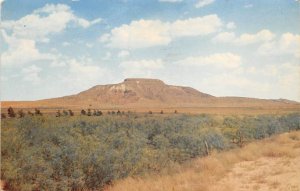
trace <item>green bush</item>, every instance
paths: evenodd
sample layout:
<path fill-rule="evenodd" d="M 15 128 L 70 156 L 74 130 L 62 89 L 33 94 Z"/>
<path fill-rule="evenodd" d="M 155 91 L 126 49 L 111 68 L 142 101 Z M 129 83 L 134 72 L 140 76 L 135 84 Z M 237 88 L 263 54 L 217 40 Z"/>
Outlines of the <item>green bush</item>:
<path fill-rule="evenodd" d="M 291 114 L 283 116 L 266 115 L 254 117 L 226 117 L 221 120 L 209 115 L 189 115 L 179 114 L 167 115 L 154 114 L 146 116 L 135 114 L 117 115 L 89 116 L 90 110 L 87 115 L 58 117 L 45 115 L 41 116 L 34 116 L 26 115 L 22 118 L 8 118 L 1 121 L 2 128 L 1 137 L 1 155 L 2 159 L 1 170 L 2 179 L 7 183 L 7 190 L 69 190 L 100 189 L 115 180 L 129 176 L 141 175 L 148 172 L 159 171 L 172 163 L 181 163 L 192 158 L 207 155 L 213 150 L 223 150 L 238 146 L 243 146 L 243 144 L 254 139 L 261 139 L 282 132 L 300 129 L 300 114 Z"/>

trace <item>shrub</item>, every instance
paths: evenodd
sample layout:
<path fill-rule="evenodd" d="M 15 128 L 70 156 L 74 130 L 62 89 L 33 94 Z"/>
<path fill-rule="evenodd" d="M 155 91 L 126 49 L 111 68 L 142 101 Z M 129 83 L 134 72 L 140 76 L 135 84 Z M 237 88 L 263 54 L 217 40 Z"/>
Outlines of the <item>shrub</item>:
<path fill-rule="evenodd" d="M 189 159 L 209 154 L 214 150 L 222 150 L 242 145 L 254 139 L 258 139 L 299 127 L 299 114 L 288 115 L 279 117 L 268 115 L 253 117 L 227 117 L 219 121 L 209 115 L 154 115 L 146 117 L 138 114 L 133 114 L 126 117 L 108 115 L 101 117 L 72 117 L 58 118 L 48 115 L 31 117 L 27 114 L 24 118 L 9 120 L 3 120 L 1 126 L 1 177 L 8 185 L 8 190 L 100 190 L 106 185 L 117 179 L 139 175 L 149 172 L 158 172 L 168 165 L 172 164 L 181 163 Z"/>
<path fill-rule="evenodd" d="M 83 108 L 81 111 L 81 115 L 86 115 L 86 112 Z"/>
<path fill-rule="evenodd" d="M 68 116 L 69 113 L 67 112 L 69 111 L 63 110 L 63 114 L 64 116 Z"/>
<path fill-rule="evenodd" d="M 43 115 L 39 109 L 35 108 L 35 115 L 40 116 L 42 116 Z"/>
<path fill-rule="evenodd" d="M 56 113 L 56 117 L 61 117 L 61 113 L 59 109 Z"/>
<path fill-rule="evenodd" d="M 1 119 L 5 119 L 6 118 L 6 114 L 5 113 L 1 113 Z"/>
<path fill-rule="evenodd" d="M 87 116 L 92 116 L 91 109 L 88 109 L 87 114 Z"/>
<path fill-rule="evenodd" d="M 23 118 L 25 115 L 24 111 L 22 109 L 18 111 L 19 118 Z"/>
<path fill-rule="evenodd" d="M 16 117 L 16 115 L 13 108 L 11 107 L 9 107 L 8 110 L 8 115 L 11 119 L 12 118 Z"/>

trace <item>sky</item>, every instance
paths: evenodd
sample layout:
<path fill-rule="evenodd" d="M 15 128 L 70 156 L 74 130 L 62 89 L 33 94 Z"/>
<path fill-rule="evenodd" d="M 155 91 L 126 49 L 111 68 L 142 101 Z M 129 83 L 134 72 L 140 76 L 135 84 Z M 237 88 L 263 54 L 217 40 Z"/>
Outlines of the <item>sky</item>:
<path fill-rule="evenodd" d="M 1 8 L 0 44 L 1 56 L 1 100 L 34 100 L 74 94 L 100 84 L 120 83 L 126 78 L 137 77 L 162 79 L 166 84 L 189 86 L 206 93 L 216 96 L 236 96 L 269 99 L 277 99 L 281 98 L 300 101 L 300 2 L 293 0 L 134 0 L 38 0 L 0 0 Z"/>

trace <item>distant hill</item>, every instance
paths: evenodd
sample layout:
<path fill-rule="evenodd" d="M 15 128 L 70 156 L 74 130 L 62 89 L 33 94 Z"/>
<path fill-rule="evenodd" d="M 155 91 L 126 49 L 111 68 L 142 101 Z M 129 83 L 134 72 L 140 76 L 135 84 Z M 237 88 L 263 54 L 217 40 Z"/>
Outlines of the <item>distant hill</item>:
<path fill-rule="evenodd" d="M 175 86 L 166 84 L 162 81 L 157 79 L 129 78 L 118 84 L 98 85 L 74 95 L 67 96 L 56 98 L 33 101 L 6 101 L 2 102 L 2 107 L 5 108 L 11 106 L 21 108 L 31 108 L 35 107 L 46 108 L 101 108 L 105 109 L 114 108 L 125 108 L 136 109 L 143 108 L 146 110 L 149 108 L 202 108 L 240 108 L 238 107 L 247 108 L 295 108 L 300 110 L 300 103 L 283 99 L 274 100 L 236 97 L 216 97 L 199 91 L 190 87 Z"/>

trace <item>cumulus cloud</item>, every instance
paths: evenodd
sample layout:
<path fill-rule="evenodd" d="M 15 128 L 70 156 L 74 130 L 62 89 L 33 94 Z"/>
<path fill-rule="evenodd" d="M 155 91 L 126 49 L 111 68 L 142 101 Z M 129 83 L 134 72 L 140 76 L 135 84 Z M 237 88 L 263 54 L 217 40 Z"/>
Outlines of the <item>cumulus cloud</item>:
<path fill-rule="evenodd" d="M 267 42 L 263 44 L 258 48 L 258 52 L 263 55 L 276 55 L 289 54 L 299 58 L 300 56 L 300 35 L 289 33 L 285 33 L 281 35 L 279 39 L 269 42 Z"/>
<path fill-rule="evenodd" d="M 24 80 L 36 85 L 41 83 L 41 78 L 40 80 L 39 74 L 41 70 L 41 68 L 40 68 L 35 65 L 32 65 L 28 67 L 22 69 L 23 80 Z"/>
<path fill-rule="evenodd" d="M 102 35 L 100 40 L 103 42 L 107 42 L 109 47 L 127 49 L 142 48 L 160 45 L 165 45 L 171 42 L 171 38 L 169 34 L 169 27 L 167 23 L 164 23 L 158 20 L 142 20 L 137 21 L 133 21 L 128 25 L 123 25 L 119 27 L 113 29 L 110 34 L 106 34 Z"/>
<path fill-rule="evenodd" d="M 68 24 L 73 23 L 78 26 L 85 28 L 89 27 L 100 22 L 101 22 L 101 18 L 96 19 L 92 21 L 87 20 L 76 16 L 73 12 L 70 7 L 64 4 L 48 4 L 43 7 L 35 10 L 30 14 L 23 17 L 18 20 L 7 20 L 2 22 L 2 28 L 3 28 L 9 31 L 13 31 L 11 35 L 17 38 L 23 38 L 30 39 L 38 41 L 47 41 L 48 35 L 59 33 L 65 30 Z"/>
<path fill-rule="evenodd" d="M 35 10 L 31 13 L 17 20 L 6 20 L 1 23 L 2 31 L 2 35 L 5 41 L 8 46 L 7 50 L 3 52 L 2 57 L 2 61 L 4 66 L 23 64 L 41 60 L 50 60 L 55 58 L 52 54 L 41 53 L 36 44 L 38 42 L 49 43 L 51 35 L 58 34 L 62 32 L 71 24 L 85 28 L 101 22 L 100 18 L 90 21 L 76 16 L 73 12 L 70 7 L 64 4 L 48 4 L 43 7 Z M 67 46 L 67 43 L 63 43 L 63 46 Z"/>
<path fill-rule="evenodd" d="M 123 75 L 126 77 L 149 77 L 153 75 L 153 72 L 163 68 L 164 67 L 164 63 L 161 59 L 157 59 L 155 60 L 134 60 L 126 61 L 122 62 L 119 66 L 123 69 Z"/>
<path fill-rule="evenodd" d="M 195 6 L 197 8 L 202 8 L 203 7 L 211 4 L 214 3 L 215 0 L 199 0 Z"/>
<path fill-rule="evenodd" d="M 246 33 L 239 35 L 241 36 L 236 36 L 235 33 L 231 32 L 223 32 L 218 34 L 213 40 L 213 42 L 228 43 L 232 43 L 238 45 L 246 45 L 250 44 L 267 42 L 272 40 L 275 38 L 275 34 L 270 31 L 266 29 L 264 29 L 254 34 Z"/>
<path fill-rule="evenodd" d="M 67 66 L 68 70 L 67 74 L 63 77 L 62 82 L 67 85 L 72 85 L 76 84 L 76 89 L 81 90 L 85 88 L 89 88 L 94 85 L 99 83 L 99 81 L 101 81 L 104 76 L 109 75 L 109 71 L 105 68 L 100 66 L 99 63 L 95 63 L 92 59 L 85 57 L 78 59 L 69 58 L 65 58 L 65 62 Z"/>
<path fill-rule="evenodd" d="M 230 30 L 233 29 L 237 28 L 236 27 L 235 23 L 234 22 L 230 22 L 226 24 L 226 28 Z"/>
<path fill-rule="evenodd" d="M 188 65 L 193 66 L 208 66 L 223 69 L 234 69 L 238 68 L 241 64 L 241 57 L 238 55 L 231 53 L 218 53 L 214 54 L 206 56 L 195 56 L 189 57 L 179 61 L 178 63 L 186 66 Z"/>
<path fill-rule="evenodd" d="M 235 33 L 233 32 L 223 32 L 221 33 L 220 33 L 211 40 L 216 43 L 218 42 L 223 43 L 235 43 L 236 39 Z"/>
<path fill-rule="evenodd" d="M 4 31 L 2 31 L 3 32 L 2 34 L 6 43 L 9 44 L 9 48 L 4 52 L 3 52 L 1 56 L 2 64 L 4 66 L 10 66 L 21 65 L 35 61 L 44 60 L 51 60 L 55 57 L 51 54 L 46 53 L 42 53 L 37 49 L 36 44 L 37 43 L 33 40 L 27 39 L 18 39 L 14 37 L 8 37 Z"/>
<path fill-rule="evenodd" d="M 103 34 L 100 38 L 100 41 L 106 43 L 109 47 L 125 49 L 147 48 L 148 47 L 163 45 L 167 45 L 172 41 L 177 38 L 192 36 L 200 36 L 207 35 L 211 33 L 216 32 L 222 25 L 221 21 L 217 15 L 206 15 L 208 16 L 201 17 L 191 18 L 183 20 L 177 20 L 173 22 L 163 22 L 159 20 L 143 20 L 133 21 L 129 24 L 125 24 L 115 28 L 110 31 L 110 33 Z"/>
<path fill-rule="evenodd" d="M 177 37 L 194 36 L 198 36 L 207 35 L 217 31 L 221 26 L 223 24 L 217 15 L 208 15 L 208 16 L 192 18 L 187 19 L 183 20 L 178 20 L 172 23 L 170 27 L 170 32 L 172 36 Z"/>

